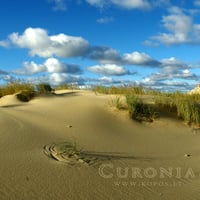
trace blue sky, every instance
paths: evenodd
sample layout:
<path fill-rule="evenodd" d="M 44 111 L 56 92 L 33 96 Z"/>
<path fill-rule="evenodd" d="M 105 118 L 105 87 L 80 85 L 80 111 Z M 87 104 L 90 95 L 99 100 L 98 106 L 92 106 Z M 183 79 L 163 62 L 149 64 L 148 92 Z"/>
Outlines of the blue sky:
<path fill-rule="evenodd" d="M 174 90 L 185 91 L 189 90 L 199 84 L 200 70 L 200 0 L 82 0 L 1 0 L 0 13 L 0 83 L 17 80 L 23 80 L 30 81 L 34 83 L 43 82 L 48 82 L 53 85 L 68 83 L 83 85 L 99 84 L 110 85 L 121 84 L 119 85 L 130 84 L 142 85 L 146 87 L 168 91 Z"/>

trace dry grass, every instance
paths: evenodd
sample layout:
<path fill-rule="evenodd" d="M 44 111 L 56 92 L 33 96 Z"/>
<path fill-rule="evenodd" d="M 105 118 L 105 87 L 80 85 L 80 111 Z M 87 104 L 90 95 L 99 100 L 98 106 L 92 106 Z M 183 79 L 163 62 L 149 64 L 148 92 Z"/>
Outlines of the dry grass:
<path fill-rule="evenodd" d="M 0 97 L 7 95 L 9 95 L 19 92 L 23 91 L 27 91 L 34 92 L 34 85 L 29 83 L 21 82 L 13 82 L 9 83 L 6 85 L 0 87 Z"/>
<path fill-rule="evenodd" d="M 128 93 L 136 94 L 140 95 L 139 94 L 143 95 L 141 94 L 145 94 L 145 91 L 143 87 L 134 87 L 130 86 L 124 87 L 126 86 L 122 87 L 124 86 L 118 87 L 111 87 L 99 86 L 95 86 L 93 89 L 94 92 L 96 93 L 111 94 L 124 94 L 124 95 Z"/>
<path fill-rule="evenodd" d="M 124 104 L 124 103 L 121 96 L 115 96 L 113 99 L 112 97 L 109 103 L 110 106 L 115 107 L 120 110 L 121 109 L 125 109 L 126 107 Z"/>
<path fill-rule="evenodd" d="M 39 94 L 46 94 L 51 92 L 52 90 L 51 86 L 50 85 L 45 83 L 41 83 L 37 85 L 36 86 L 30 83 L 22 82 L 11 82 L 6 85 L 2 85 L 0 88 L 0 98 L 6 95 L 9 95 L 16 94 L 17 98 L 21 101 L 27 102 L 31 100 L 34 97 Z"/>
<path fill-rule="evenodd" d="M 126 100 L 127 106 L 122 105 L 121 99 L 118 95 L 115 99 L 112 99 L 112 105 L 119 109 L 128 107 L 127 109 L 131 118 L 141 121 L 152 121 L 158 114 L 158 113 L 163 111 L 163 108 L 168 111 L 174 113 L 179 118 L 183 120 L 189 124 L 194 124 L 200 126 L 200 94 L 194 94 L 190 95 L 179 92 L 167 93 L 154 90 L 146 90 L 142 87 L 108 87 L 98 86 L 93 88 L 94 93 L 114 94 L 118 94 L 126 96 Z M 150 104 L 146 103 L 142 100 L 142 95 L 149 95 L 154 96 L 154 107 Z"/>
<path fill-rule="evenodd" d="M 126 96 L 126 100 L 128 108 L 130 118 L 131 118 L 138 121 L 144 121 L 153 122 L 154 118 L 156 117 L 156 113 L 151 105 L 149 104 L 144 103 L 141 99 L 137 97 L 133 94 L 127 94 Z"/>
<path fill-rule="evenodd" d="M 177 117 L 182 119 L 188 123 L 189 124 L 194 124 L 199 126 L 200 124 L 200 95 L 194 94 L 196 95 L 189 95 L 176 92 L 177 93 L 173 93 L 166 95 L 165 94 L 155 97 L 155 104 L 159 107 L 163 107 L 168 108 L 171 112 L 172 110 L 176 113 Z"/>

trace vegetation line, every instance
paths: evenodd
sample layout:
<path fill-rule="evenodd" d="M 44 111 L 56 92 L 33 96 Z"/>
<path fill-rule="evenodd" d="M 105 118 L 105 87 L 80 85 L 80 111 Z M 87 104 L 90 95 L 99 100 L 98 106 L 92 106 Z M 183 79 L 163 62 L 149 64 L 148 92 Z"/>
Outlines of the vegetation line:
<path fill-rule="evenodd" d="M 114 99 L 112 99 L 112 105 L 119 109 L 123 108 L 127 109 L 131 118 L 138 121 L 147 121 L 152 122 L 156 118 L 157 118 L 159 114 L 164 111 L 174 114 L 180 119 L 184 120 L 187 124 L 191 125 L 200 126 L 200 94 L 189 94 L 178 92 L 172 92 L 170 93 L 153 90 L 148 90 L 142 87 L 130 87 L 132 86 L 124 87 L 110 87 L 98 86 L 93 88 L 94 92 L 97 93 L 111 94 L 120 95 L 124 95 L 126 98 L 126 106 L 122 105 L 120 97 L 118 96 Z M 147 103 L 144 102 L 142 97 L 153 97 L 153 104 Z"/>
<path fill-rule="evenodd" d="M 16 94 L 17 98 L 22 101 L 27 102 L 29 101 L 36 96 L 40 94 L 44 94 L 51 93 L 53 90 L 49 84 L 47 83 L 41 83 L 36 85 L 30 84 L 32 83 L 20 82 L 11 82 L 6 85 L 0 86 L 0 98 L 6 95 Z"/>
<path fill-rule="evenodd" d="M 110 87 L 98 86 L 93 88 L 93 90 L 97 95 L 97 93 L 110 94 L 114 94 L 118 96 L 111 100 L 111 105 L 116 107 L 118 109 L 127 109 L 131 118 L 138 121 L 146 121 L 151 122 L 164 110 L 175 114 L 178 118 L 183 120 L 190 125 L 194 124 L 195 125 L 200 126 L 200 94 L 189 94 L 177 92 L 167 93 L 154 90 L 148 90 L 142 87 L 127 86 L 123 87 Z M 48 94 L 53 92 L 55 90 L 47 83 L 42 83 L 35 85 L 30 83 L 22 82 L 11 82 L 6 85 L 0 86 L 0 98 L 6 95 L 14 94 L 16 93 L 17 98 L 22 101 L 27 102 L 36 96 L 42 94 Z M 153 98 L 153 104 L 144 101 L 143 98 L 144 96 Z M 67 89 L 71 88 L 70 86 L 65 84 L 54 89 Z M 123 103 L 121 97 L 124 96 L 126 100 L 125 104 Z"/>

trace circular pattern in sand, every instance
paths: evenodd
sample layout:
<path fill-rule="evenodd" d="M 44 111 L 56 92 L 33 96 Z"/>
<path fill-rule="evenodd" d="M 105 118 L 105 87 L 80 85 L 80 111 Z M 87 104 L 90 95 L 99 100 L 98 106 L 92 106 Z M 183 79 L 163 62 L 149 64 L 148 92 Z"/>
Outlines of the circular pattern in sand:
<path fill-rule="evenodd" d="M 94 166 L 102 164 L 102 162 L 106 161 L 121 160 L 130 160 L 137 159 L 148 160 L 147 158 L 137 157 L 134 156 L 126 153 L 120 152 L 106 152 L 88 151 L 84 151 L 77 148 L 76 144 L 75 144 L 68 142 L 65 142 L 61 143 L 54 143 L 49 145 L 45 145 L 44 148 L 44 153 L 49 157 L 57 161 L 72 165 L 83 164 L 88 166 L 92 165 Z"/>
<path fill-rule="evenodd" d="M 78 150 L 75 144 L 72 144 L 68 142 L 64 142 L 64 143 L 53 144 L 47 145 L 44 146 L 44 152 L 47 156 L 56 160 L 57 161 L 66 163 L 72 165 L 78 164 L 91 165 L 95 164 L 99 159 L 96 156 L 85 153 L 80 150 Z"/>

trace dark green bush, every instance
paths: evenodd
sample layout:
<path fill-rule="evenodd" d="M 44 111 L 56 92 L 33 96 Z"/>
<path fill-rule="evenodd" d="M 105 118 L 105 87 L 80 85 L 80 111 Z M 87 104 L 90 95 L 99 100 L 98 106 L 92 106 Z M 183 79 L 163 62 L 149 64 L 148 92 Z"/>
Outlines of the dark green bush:
<path fill-rule="evenodd" d="M 51 84 L 45 83 L 41 83 L 36 86 L 37 90 L 38 93 L 41 94 L 47 94 L 53 91 L 50 85 Z"/>
<path fill-rule="evenodd" d="M 33 91 L 25 90 L 21 92 L 16 95 L 19 100 L 24 102 L 28 102 L 29 101 L 35 96 L 35 92 Z"/>
<path fill-rule="evenodd" d="M 131 118 L 138 121 L 145 121 L 152 122 L 154 117 L 155 117 L 155 113 L 151 105 L 146 104 L 140 99 L 135 96 L 136 95 L 131 94 L 127 94 L 126 96 L 126 100 L 128 108 L 130 118 Z"/>

